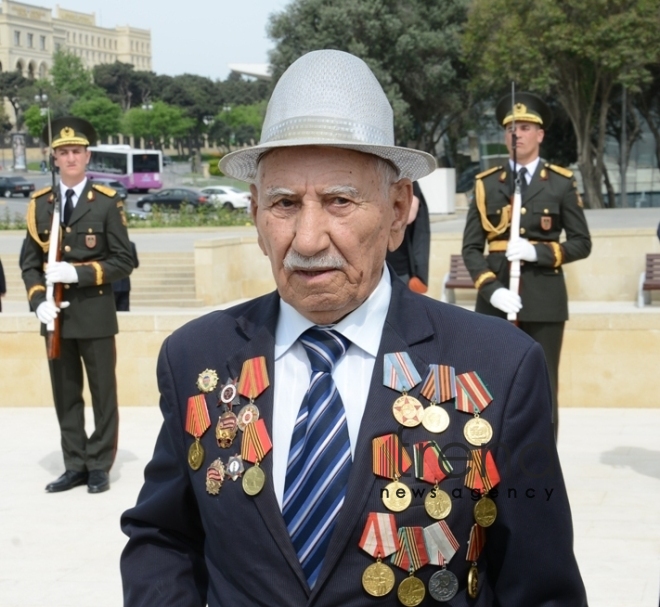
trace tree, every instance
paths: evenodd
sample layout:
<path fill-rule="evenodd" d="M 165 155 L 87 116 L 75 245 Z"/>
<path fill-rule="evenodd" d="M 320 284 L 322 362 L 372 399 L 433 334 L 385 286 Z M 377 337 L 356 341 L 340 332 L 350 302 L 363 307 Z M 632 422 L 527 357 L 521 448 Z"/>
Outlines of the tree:
<path fill-rule="evenodd" d="M 95 84 L 104 90 L 111 100 L 120 104 L 123 111 L 129 110 L 132 106 L 145 104 L 152 101 L 152 93 L 154 88 L 156 76 L 153 72 L 135 71 L 132 64 L 116 61 L 111 64 L 98 64 L 93 69 L 93 79 Z"/>
<path fill-rule="evenodd" d="M 27 79 L 23 77 L 21 73 L 17 71 L 11 72 L 0 72 L 0 97 L 6 97 L 14 110 L 16 130 L 20 130 L 23 122 L 23 109 L 21 104 L 22 98 L 22 91 L 28 83 Z"/>
<path fill-rule="evenodd" d="M 162 102 L 155 102 L 151 109 L 133 108 L 124 114 L 121 129 L 124 134 L 148 140 L 155 140 L 157 147 L 162 147 L 162 144 L 170 139 L 177 139 L 185 137 L 194 124 L 193 120 L 187 117 L 181 108 L 174 107 Z"/>
<path fill-rule="evenodd" d="M 471 103 L 467 90 L 467 69 L 461 58 L 461 34 L 467 15 L 468 0 L 410 0 L 404 3 L 393 0 L 294 0 L 284 11 L 271 17 L 267 30 L 276 46 L 270 57 L 275 79 L 297 58 L 307 52 L 319 49 L 336 49 L 351 52 L 364 60 L 374 72 L 385 91 L 394 109 L 397 140 L 432 153 L 443 136 L 450 133 L 456 142 Z"/>
<path fill-rule="evenodd" d="M 53 64 L 51 70 L 51 76 L 55 90 L 61 93 L 67 93 L 76 97 L 80 97 L 88 95 L 92 89 L 93 85 L 91 72 L 85 68 L 80 58 L 72 53 L 59 49 L 53 55 Z"/>
<path fill-rule="evenodd" d="M 654 137 L 655 143 L 655 150 L 656 164 L 660 170 L 660 65 L 656 64 L 649 67 L 651 75 L 650 81 L 643 86 L 639 94 L 635 96 L 630 100 L 634 106 L 640 113 L 644 119 Z"/>
<path fill-rule="evenodd" d="M 624 84 L 634 91 L 648 78 L 647 65 L 658 61 L 660 48 L 657 32 L 659 24 L 660 0 L 495 0 L 474 0 L 464 38 L 467 59 L 474 69 L 473 87 L 478 93 L 485 94 L 502 91 L 503 82 L 515 80 L 519 86 L 543 94 L 555 93 L 569 117 L 577 139 L 577 162 L 582 176 L 587 202 L 592 207 L 603 207 L 602 189 L 604 170 L 604 152 L 611 95 L 617 84 Z"/>
<path fill-rule="evenodd" d="M 71 113 L 75 116 L 88 120 L 94 127 L 100 140 L 107 139 L 110 135 L 114 135 L 119 132 L 122 112 L 120 106 L 106 97 L 99 96 L 97 97 L 78 99 L 71 107 Z"/>
<path fill-rule="evenodd" d="M 250 144 L 259 139 L 267 105 L 266 100 L 252 105 L 240 105 L 224 110 L 216 116 L 214 124 L 209 131 L 209 135 L 219 143 L 228 147 L 234 144 L 242 145 Z"/>

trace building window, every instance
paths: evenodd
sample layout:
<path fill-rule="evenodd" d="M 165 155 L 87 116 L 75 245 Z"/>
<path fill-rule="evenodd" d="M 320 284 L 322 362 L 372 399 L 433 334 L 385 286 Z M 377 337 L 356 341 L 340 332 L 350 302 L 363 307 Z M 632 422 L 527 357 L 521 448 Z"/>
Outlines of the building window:
<path fill-rule="evenodd" d="M 42 36 L 44 35 L 40 36 L 40 44 L 39 46 L 40 50 L 46 50 L 46 36 Z"/>
<path fill-rule="evenodd" d="M 33 35 L 32 33 L 28 33 L 27 36 L 27 47 L 29 48 L 33 48 Z"/>
<path fill-rule="evenodd" d="M 21 44 L 21 32 L 19 31 L 14 31 L 14 45 L 16 46 L 20 46 Z"/>
<path fill-rule="evenodd" d="M 61 49 L 61 44 L 59 43 L 55 43 L 55 50 L 58 51 Z"/>

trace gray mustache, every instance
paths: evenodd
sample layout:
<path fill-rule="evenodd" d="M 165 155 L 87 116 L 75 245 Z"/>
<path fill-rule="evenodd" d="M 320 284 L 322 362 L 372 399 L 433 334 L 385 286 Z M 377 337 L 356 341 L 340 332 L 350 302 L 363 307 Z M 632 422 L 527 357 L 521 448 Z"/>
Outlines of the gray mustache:
<path fill-rule="evenodd" d="M 308 271 L 319 271 L 331 269 L 339 269 L 343 268 L 346 262 L 342 255 L 327 253 L 323 253 L 308 257 L 300 254 L 293 250 L 289 250 L 286 255 L 283 261 L 284 268 L 289 271 L 303 270 Z"/>

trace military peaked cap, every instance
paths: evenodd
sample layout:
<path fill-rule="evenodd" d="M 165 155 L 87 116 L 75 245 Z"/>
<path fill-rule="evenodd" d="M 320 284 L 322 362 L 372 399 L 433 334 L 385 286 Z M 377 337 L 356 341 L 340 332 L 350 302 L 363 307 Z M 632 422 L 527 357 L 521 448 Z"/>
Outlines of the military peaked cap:
<path fill-rule="evenodd" d="M 496 107 L 496 117 L 498 121 L 503 127 L 514 121 L 520 121 L 529 122 L 541 125 L 544 129 L 548 128 L 552 120 L 552 112 L 546 103 L 540 98 L 533 94 L 525 92 L 515 92 L 515 101 L 513 104 L 511 94 L 504 97 L 499 101 Z"/>
<path fill-rule="evenodd" d="M 53 149 L 66 145 L 81 145 L 85 146 L 94 145 L 97 137 L 94 127 L 87 121 L 78 117 L 68 116 L 53 120 L 51 124 L 52 136 L 52 144 L 50 141 L 48 125 L 42 131 L 42 140 L 48 145 L 50 142 Z"/>

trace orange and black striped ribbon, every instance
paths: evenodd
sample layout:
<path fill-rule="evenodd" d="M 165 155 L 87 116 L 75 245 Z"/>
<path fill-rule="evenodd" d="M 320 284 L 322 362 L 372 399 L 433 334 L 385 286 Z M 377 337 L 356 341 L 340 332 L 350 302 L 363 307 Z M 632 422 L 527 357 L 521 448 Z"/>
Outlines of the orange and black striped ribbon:
<path fill-rule="evenodd" d="M 248 424 L 245 429 L 241 447 L 241 453 L 242 459 L 251 463 L 259 463 L 272 448 L 272 443 L 263 419 L 259 419 L 258 421 Z"/>
<path fill-rule="evenodd" d="M 392 479 L 400 477 L 412 464 L 412 460 L 404 447 L 400 444 L 398 434 L 390 434 L 372 439 L 373 466 L 373 472 L 377 475 L 385 478 Z"/>
<path fill-rule="evenodd" d="M 400 527 L 398 531 L 400 546 L 399 550 L 391 556 L 391 563 L 410 573 L 415 571 L 429 563 L 429 559 L 424 538 L 424 531 L 422 527 Z"/>
<path fill-rule="evenodd" d="M 485 463 L 484 464 L 483 453 L 481 449 L 471 450 L 471 462 L 467 471 L 465 479 L 465 486 L 471 489 L 477 490 L 483 493 L 487 493 L 500 482 L 500 476 L 498 471 L 491 451 L 486 451 Z"/>
<path fill-rule="evenodd" d="M 456 397 L 456 390 L 455 371 L 453 367 L 445 365 L 430 364 L 428 374 L 424 382 L 421 393 L 425 398 L 434 403 L 441 403 Z"/>
<path fill-rule="evenodd" d="M 484 528 L 475 523 L 471 528 L 466 556 L 466 561 L 473 562 L 477 561 L 485 545 L 486 537 Z"/>
<path fill-rule="evenodd" d="M 243 364 L 238 386 L 238 393 L 252 400 L 261 394 L 269 385 L 269 381 L 266 363 L 266 358 L 262 356 L 246 360 Z"/>
<path fill-rule="evenodd" d="M 188 401 L 187 410 L 185 430 L 190 434 L 196 438 L 200 438 L 210 426 L 211 422 L 204 394 L 199 394 L 194 396 L 189 397 Z"/>

